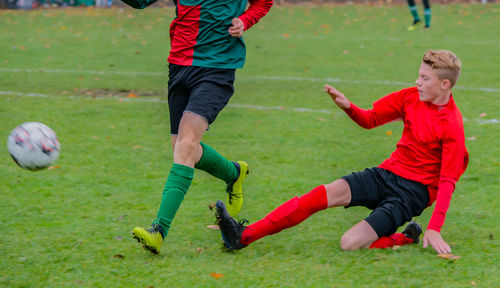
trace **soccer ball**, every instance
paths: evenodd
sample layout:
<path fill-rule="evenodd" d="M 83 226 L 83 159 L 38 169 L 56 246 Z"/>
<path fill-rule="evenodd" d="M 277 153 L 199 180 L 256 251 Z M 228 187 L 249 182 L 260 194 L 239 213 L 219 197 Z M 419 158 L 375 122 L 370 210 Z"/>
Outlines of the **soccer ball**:
<path fill-rule="evenodd" d="M 55 162 L 59 156 L 60 148 L 60 144 L 54 131 L 44 124 L 37 122 L 26 122 L 13 129 L 8 137 L 7 146 L 9 152 L 15 162 L 22 168 L 30 170 L 37 170 L 45 168 L 49 166 Z"/>

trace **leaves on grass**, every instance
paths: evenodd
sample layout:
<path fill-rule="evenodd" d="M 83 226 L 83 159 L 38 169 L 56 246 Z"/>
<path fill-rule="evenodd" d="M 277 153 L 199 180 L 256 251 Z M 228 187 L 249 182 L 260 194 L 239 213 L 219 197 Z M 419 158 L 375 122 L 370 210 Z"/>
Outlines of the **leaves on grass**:
<path fill-rule="evenodd" d="M 201 254 L 203 251 L 203 249 L 199 247 L 196 248 L 198 249 L 196 249 L 199 254 Z"/>
<path fill-rule="evenodd" d="M 438 254 L 437 256 L 441 258 L 443 258 L 449 260 L 456 260 L 461 258 L 463 256 L 457 256 L 453 254 L 449 253 L 447 254 Z"/>
<path fill-rule="evenodd" d="M 218 279 L 222 277 L 224 277 L 224 275 L 219 273 L 218 273 L 213 272 L 209 274 L 216 279 Z"/>
<path fill-rule="evenodd" d="M 127 96 L 127 98 L 138 98 L 138 95 L 132 92 L 130 92 Z"/>
<path fill-rule="evenodd" d="M 61 167 L 61 165 L 57 165 L 53 166 L 49 166 L 48 169 L 49 170 L 53 170 L 57 169 Z"/>
<path fill-rule="evenodd" d="M 126 257 L 124 255 L 120 254 L 116 254 L 112 257 L 120 259 L 124 259 Z"/>
<path fill-rule="evenodd" d="M 391 136 L 393 134 L 391 130 L 388 130 L 386 133 L 386 135 Z"/>
<path fill-rule="evenodd" d="M 482 118 L 484 117 L 488 115 L 486 113 L 482 113 L 478 116 Z"/>
<path fill-rule="evenodd" d="M 209 209 L 212 210 L 215 208 L 215 203 L 209 203 L 208 206 Z"/>
<path fill-rule="evenodd" d="M 124 219 L 122 218 L 129 216 L 126 214 L 124 214 L 120 216 L 116 219 L 116 221 L 120 221 Z"/>

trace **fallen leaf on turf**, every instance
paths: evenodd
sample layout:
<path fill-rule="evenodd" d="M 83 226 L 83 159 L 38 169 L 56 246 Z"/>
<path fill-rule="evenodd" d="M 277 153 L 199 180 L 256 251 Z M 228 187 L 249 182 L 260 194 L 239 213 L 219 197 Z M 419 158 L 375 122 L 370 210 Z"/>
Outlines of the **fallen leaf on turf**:
<path fill-rule="evenodd" d="M 439 254 L 437 255 L 438 257 L 450 260 L 456 260 L 461 258 L 463 256 L 457 256 L 450 253 L 448 254 Z"/>
<path fill-rule="evenodd" d="M 212 210 L 215 208 L 215 203 L 209 203 L 208 206 L 209 209 Z"/>
<path fill-rule="evenodd" d="M 401 248 L 401 246 L 397 245 L 396 245 L 391 248 L 394 250 L 396 250 Z"/>
<path fill-rule="evenodd" d="M 219 230 L 219 226 L 217 225 L 209 225 L 205 227 L 208 229 L 215 230 Z"/>
<path fill-rule="evenodd" d="M 117 254 L 112 257 L 117 258 L 121 259 L 126 258 L 124 256 L 120 254 Z"/>
<path fill-rule="evenodd" d="M 200 255 L 203 251 L 202 248 L 198 247 L 197 248 L 197 251 Z"/>
<path fill-rule="evenodd" d="M 116 221 L 120 221 L 123 220 L 124 217 L 129 216 L 126 214 L 124 214 L 120 216 L 116 219 Z"/>
<path fill-rule="evenodd" d="M 127 96 L 127 98 L 138 98 L 138 95 L 134 93 L 130 92 Z"/>
<path fill-rule="evenodd" d="M 392 131 L 390 130 L 389 129 L 386 133 L 386 135 L 391 136 L 392 135 Z"/>
<path fill-rule="evenodd" d="M 209 274 L 216 279 L 218 279 L 222 277 L 224 277 L 224 275 L 222 274 L 217 273 L 213 272 Z"/>
<path fill-rule="evenodd" d="M 316 120 L 324 122 L 325 121 L 327 120 L 324 118 L 319 118 Z"/>
<path fill-rule="evenodd" d="M 61 165 L 57 165 L 53 166 L 50 166 L 49 165 L 48 170 L 52 170 L 57 169 L 61 167 Z"/>
<path fill-rule="evenodd" d="M 486 113 L 482 113 L 478 116 L 480 117 L 484 117 L 488 115 Z"/>
<path fill-rule="evenodd" d="M 139 149 L 143 147 L 141 145 L 137 145 L 133 147 L 134 151 L 136 149 Z"/>

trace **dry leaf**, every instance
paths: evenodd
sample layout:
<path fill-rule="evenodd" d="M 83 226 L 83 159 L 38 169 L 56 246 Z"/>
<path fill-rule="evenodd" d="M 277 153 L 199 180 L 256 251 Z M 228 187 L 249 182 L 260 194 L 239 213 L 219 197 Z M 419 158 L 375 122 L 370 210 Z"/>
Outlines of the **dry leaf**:
<path fill-rule="evenodd" d="M 450 253 L 448 254 L 439 254 L 437 255 L 438 257 L 450 260 L 456 260 L 461 258 L 463 256 L 457 256 Z"/>
<path fill-rule="evenodd" d="M 141 145 L 137 145 L 133 147 L 134 150 L 142 148 L 142 146 Z"/>
<path fill-rule="evenodd" d="M 482 113 L 478 116 L 480 117 L 484 117 L 488 115 L 486 113 Z"/>
<path fill-rule="evenodd" d="M 138 95 L 134 93 L 130 92 L 127 96 L 127 98 L 138 98 Z"/>
<path fill-rule="evenodd" d="M 53 166 L 50 166 L 49 165 L 48 170 L 52 170 L 57 169 L 61 167 L 61 165 L 57 165 Z"/>
<path fill-rule="evenodd" d="M 391 136 L 393 134 L 391 130 L 388 130 L 386 133 L 386 135 Z"/>
<path fill-rule="evenodd" d="M 197 247 L 197 252 L 200 254 L 203 252 L 202 249 L 203 248 Z"/>
<path fill-rule="evenodd" d="M 219 226 L 217 225 L 209 225 L 205 227 L 208 229 L 213 230 L 219 230 Z"/>
<path fill-rule="evenodd" d="M 324 122 L 325 121 L 327 120 L 324 118 L 319 118 L 316 120 Z"/>
<path fill-rule="evenodd" d="M 120 216 L 116 219 L 116 221 L 120 221 L 123 220 L 124 217 L 129 216 L 126 214 L 124 214 Z"/>
<path fill-rule="evenodd" d="M 126 258 L 124 256 L 120 254 L 117 254 L 112 257 L 117 258 L 121 259 Z"/>
<path fill-rule="evenodd" d="M 209 203 L 208 206 L 209 209 L 212 210 L 215 208 L 215 203 Z"/>
<path fill-rule="evenodd" d="M 283 37 L 290 37 L 290 34 L 289 33 L 285 33 L 284 35 L 283 33 Z"/>
<path fill-rule="evenodd" d="M 224 275 L 219 273 L 218 273 L 213 272 L 209 274 L 216 279 L 218 279 L 222 277 L 224 277 Z"/>

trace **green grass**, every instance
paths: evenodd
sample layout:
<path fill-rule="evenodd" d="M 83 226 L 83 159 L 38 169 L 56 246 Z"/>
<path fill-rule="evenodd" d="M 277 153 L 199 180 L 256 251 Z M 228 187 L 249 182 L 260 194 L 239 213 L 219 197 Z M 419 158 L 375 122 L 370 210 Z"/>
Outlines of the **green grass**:
<path fill-rule="evenodd" d="M 319 213 L 297 227 L 263 239 L 236 253 L 222 253 L 219 232 L 206 229 L 214 221 L 207 205 L 225 197 L 223 183 L 198 171 L 160 255 L 153 256 L 142 250 L 129 234 L 133 226 L 150 224 L 157 211 L 163 186 L 172 162 L 166 99 L 167 68 L 165 64 L 169 49 L 168 26 L 174 14 L 172 9 L 81 9 L 18 11 L 0 11 L 0 134 L 6 139 L 11 129 L 25 121 L 40 121 L 52 127 L 58 134 L 62 147 L 57 169 L 31 172 L 16 167 L 5 148 L 0 159 L 0 286 L 7 287 L 431 287 L 497 287 L 499 282 L 499 218 L 500 124 L 482 122 L 500 120 L 499 41 L 500 5 L 434 5 L 431 30 L 405 31 L 411 20 L 406 6 L 374 6 L 273 7 L 269 15 L 244 35 L 248 50 L 246 67 L 237 72 L 236 94 L 203 139 L 230 159 L 244 159 L 251 164 L 251 174 L 245 183 L 246 197 L 242 217 L 255 221 L 283 202 L 348 173 L 377 165 L 392 152 L 402 130 L 400 121 L 370 131 L 359 128 L 340 111 L 322 91 L 323 82 L 333 84 L 359 105 L 367 108 L 377 98 L 415 82 L 422 54 L 429 48 L 453 50 L 462 60 L 464 69 L 453 95 L 465 118 L 465 132 L 471 159 L 468 170 L 458 183 L 442 233 L 460 260 L 449 261 L 438 258 L 433 250 L 415 246 L 392 250 L 340 251 L 339 242 L 342 233 L 370 213 L 364 208 L 332 209 Z M 432 211 L 427 209 L 417 220 L 426 225 Z M 296 112 L 295 108 L 307 108 L 316 112 Z M 278 107 L 282 109 L 256 109 L 252 106 Z M 48 97 L 29 97 L 27 93 L 43 94 Z M 125 98 L 131 90 L 139 98 Z M 211 273 L 224 274 L 218 280 Z"/>

